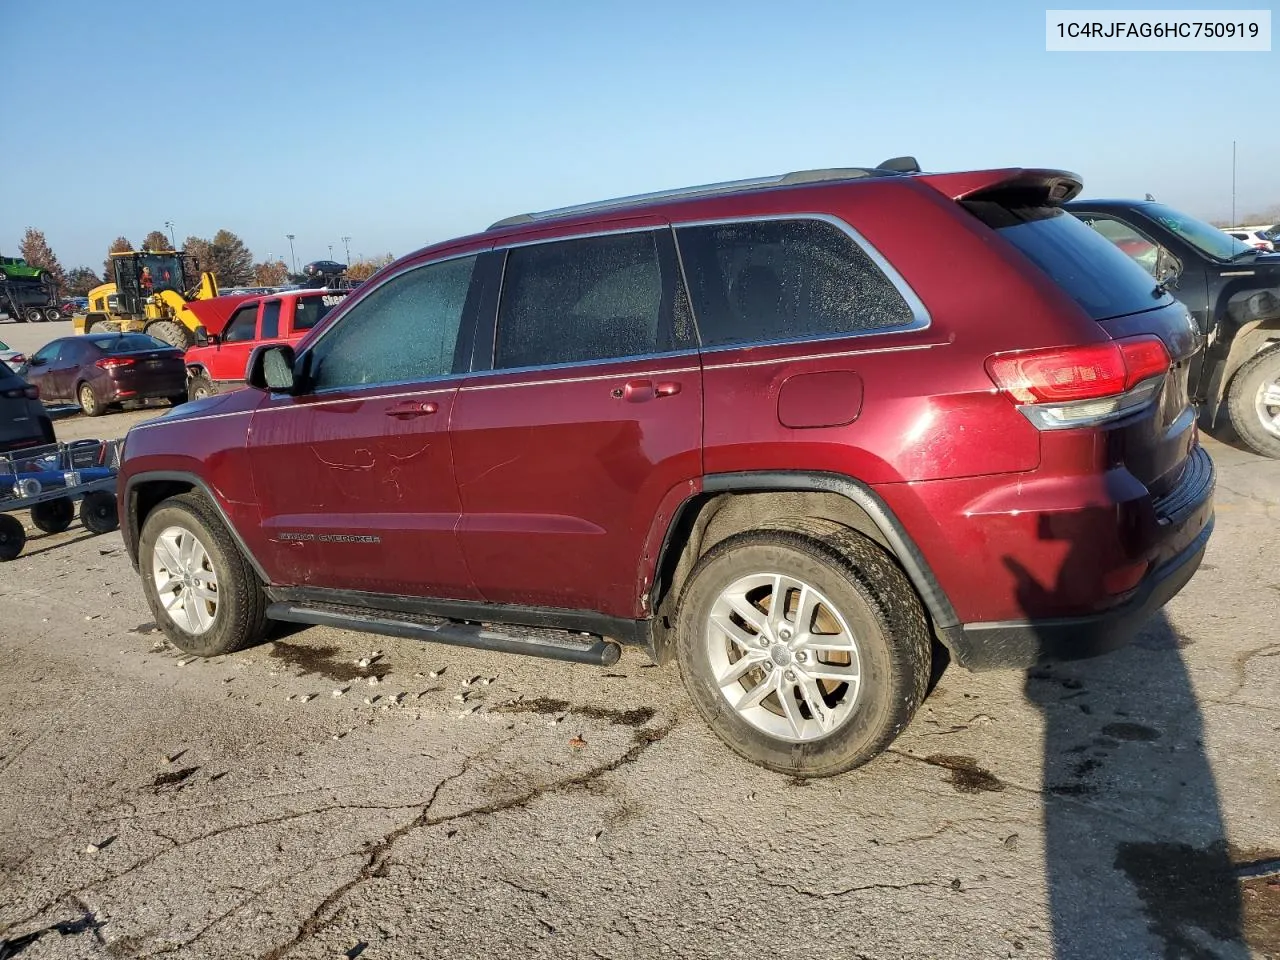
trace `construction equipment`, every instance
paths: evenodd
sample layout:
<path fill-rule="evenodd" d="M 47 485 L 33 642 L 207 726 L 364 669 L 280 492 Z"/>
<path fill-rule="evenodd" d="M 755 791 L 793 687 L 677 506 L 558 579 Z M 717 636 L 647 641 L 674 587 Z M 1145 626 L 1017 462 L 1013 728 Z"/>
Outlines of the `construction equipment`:
<path fill-rule="evenodd" d="M 201 273 L 195 257 L 182 250 L 111 252 L 110 258 L 112 278 L 89 292 L 89 309 L 83 314 L 76 314 L 73 327 L 77 333 L 117 331 L 126 332 L 144 332 L 171 345 L 185 350 L 196 343 L 194 332 L 201 322 L 188 307 L 189 301 L 211 299 L 219 295 L 216 279 L 210 271 Z"/>
<path fill-rule="evenodd" d="M 15 319 L 30 322 L 52 321 L 63 319 L 57 305 L 54 284 L 47 270 L 29 265 L 24 259 L 0 256 L 0 312 L 6 313 Z"/>

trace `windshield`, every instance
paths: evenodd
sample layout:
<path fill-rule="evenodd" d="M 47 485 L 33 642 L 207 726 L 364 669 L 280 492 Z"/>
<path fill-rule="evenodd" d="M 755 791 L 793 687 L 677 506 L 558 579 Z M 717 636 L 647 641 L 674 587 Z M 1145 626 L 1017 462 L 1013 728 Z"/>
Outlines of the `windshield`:
<path fill-rule="evenodd" d="M 149 293 L 165 290 L 181 293 L 185 290 L 182 268 L 179 258 L 175 255 L 141 254 L 138 258 L 138 267 L 141 287 L 144 293 Z"/>
<path fill-rule="evenodd" d="M 1253 247 L 1208 224 L 1163 204 L 1150 203 L 1140 206 L 1141 212 L 1202 252 L 1215 259 L 1226 261 L 1245 253 L 1255 252 Z"/>

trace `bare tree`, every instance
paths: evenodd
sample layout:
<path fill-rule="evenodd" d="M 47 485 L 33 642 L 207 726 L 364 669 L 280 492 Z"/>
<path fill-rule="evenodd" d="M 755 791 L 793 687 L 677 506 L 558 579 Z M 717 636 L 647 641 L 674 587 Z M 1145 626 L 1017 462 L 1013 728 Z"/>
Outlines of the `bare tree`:
<path fill-rule="evenodd" d="M 47 242 L 43 232 L 28 226 L 20 245 L 20 254 L 25 261 L 32 266 L 45 270 L 48 274 L 57 290 L 65 289 L 67 282 L 66 273 Z"/>

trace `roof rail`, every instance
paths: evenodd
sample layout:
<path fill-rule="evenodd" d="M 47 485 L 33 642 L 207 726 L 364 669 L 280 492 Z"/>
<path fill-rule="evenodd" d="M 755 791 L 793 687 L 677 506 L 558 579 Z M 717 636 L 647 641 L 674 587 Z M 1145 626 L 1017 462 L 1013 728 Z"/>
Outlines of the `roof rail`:
<path fill-rule="evenodd" d="M 797 171 L 785 174 L 723 182 L 634 195 L 618 198 L 516 215 L 494 222 L 489 229 L 528 224 L 570 216 L 668 200 L 692 199 L 773 187 L 884 176 L 891 176 L 920 172 L 920 167 L 913 157 L 898 157 L 886 161 L 875 168 L 857 167 L 831 168 Z"/>

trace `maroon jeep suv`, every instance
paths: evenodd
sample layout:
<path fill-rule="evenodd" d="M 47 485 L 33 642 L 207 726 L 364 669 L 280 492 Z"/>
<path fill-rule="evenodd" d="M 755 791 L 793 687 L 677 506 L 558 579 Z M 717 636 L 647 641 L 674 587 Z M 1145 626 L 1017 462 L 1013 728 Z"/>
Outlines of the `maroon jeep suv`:
<path fill-rule="evenodd" d="M 1214 467 L 1198 441 L 1186 367 L 1201 344 L 1186 310 L 1123 253 L 1062 209 L 1081 183 L 1066 171 L 1015 168 L 929 175 L 902 157 L 878 167 L 809 171 L 514 216 L 479 234 L 425 248 L 381 270 L 296 344 L 259 347 L 249 361 L 247 389 L 191 403 L 129 431 L 120 478 L 122 529 L 157 621 L 178 648 L 209 657 L 262 641 L 273 619 L 607 665 L 633 644 L 661 663 L 677 659 L 690 697 L 713 730 L 748 760 L 799 776 L 833 775 L 874 757 L 906 726 L 925 694 L 935 650 L 972 669 L 1095 655 L 1120 643 L 1194 575 L 1213 526 Z"/>

